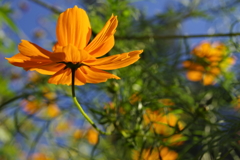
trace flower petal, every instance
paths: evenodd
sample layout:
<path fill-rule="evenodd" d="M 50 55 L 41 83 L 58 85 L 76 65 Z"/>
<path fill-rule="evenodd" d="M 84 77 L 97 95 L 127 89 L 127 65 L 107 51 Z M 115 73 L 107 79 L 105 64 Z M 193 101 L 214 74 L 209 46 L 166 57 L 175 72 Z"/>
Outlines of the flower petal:
<path fill-rule="evenodd" d="M 118 24 L 117 16 L 114 16 L 112 15 L 100 32 L 97 35 L 85 49 L 89 54 L 94 56 L 95 57 L 100 57 L 104 55 L 111 50 L 114 45 L 114 33 L 116 32 L 116 28 Z"/>
<path fill-rule="evenodd" d="M 51 77 L 48 81 L 49 83 L 56 84 L 60 84 L 71 85 L 72 83 L 72 72 L 70 68 L 66 68 L 68 69 L 63 69 L 59 71 Z M 83 75 L 82 74 L 82 73 L 77 70 L 75 73 L 75 80 L 74 85 L 83 85 L 87 82 L 86 81 Z"/>
<path fill-rule="evenodd" d="M 68 69 L 63 69 L 59 71 L 52 76 L 50 78 L 48 81 L 48 83 L 57 84 L 55 85 L 62 84 L 71 85 L 71 69 L 67 68 Z"/>
<path fill-rule="evenodd" d="M 48 75 L 52 75 L 59 71 L 60 70 L 62 70 L 65 66 L 65 64 L 59 63 L 53 63 L 45 65 L 41 66 L 32 68 L 28 68 L 26 67 L 23 69 L 28 70 L 34 71 L 34 70 L 42 74 Z"/>
<path fill-rule="evenodd" d="M 35 44 L 30 42 L 26 40 L 22 40 L 22 41 L 18 46 L 19 51 L 22 55 L 33 58 L 44 59 L 49 59 L 49 55 L 52 53 L 48 51 Z"/>
<path fill-rule="evenodd" d="M 99 83 L 107 81 L 109 79 L 119 79 L 121 78 L 113 74 L 97 69 L 93 67 L 83 66 L 79 68 L 79 69 L 85 78 L 87 83 Z"/>
<path fill-rule="evenodd" d="M 203 84 L 206 85 L 210 85 L 214 84 L 216 78 L 217 77 L 212 74 L 205 74 L 203 78 Z"/>
<path fill-rule="evenodd" d="M 194 70 L 190 70 L 186 72 L 188 73 L 186 75 L 189 80 L 194 81 L 198 81 L 202 80 L 203 76 L 203 73 L 200 71 Z"/>
<path fill-rule="evenodd" d="M 82 72 L 80 68 L 78 68 L 75 73 L 75 85 L 84 85 L 86 82 L 87 84 L 86 79 L 83 72 Z"/>
<path fill-rule="evenodd" d="M 184 68 L 188 69 L 189 70 L 190 70 L 203 71 L 201 72 L 205 71 L 204 67 L 201 65 L 192 61 L 186 60 L 188 61 L 185 61 L 182 63 Z"/>
<path fill-rule="evenodd" d="M 47 59 L 36 57 L 32 58 L 25 56 L 20 53 L 17 54 L 10 58 L 6 58 L 11 64 L 19 67 L 23 67 L 26 70 L 34 70 L 42 74 L 48 75 L 52 75 L 56 73 L 58 71 L 65 67 L 65 65 L 63 64 L 58 64 Z"/>
<path fill-rule="evenodd" d="M 106 70 L 111 70 L 125 67 L 131 64 L 132 64 L 137 61 L 140 57 L 139 55 L 144 51 L 142 50 L 137 50 L 135 51 L 129 52 L 116 55 L 111 56 L 98 59 L 94 60 L 85 61 L 84 64 L 91 66 L 95 67 L 94 68 Z"/>
<path fill-rule="evenodd" d="M 66 46 L 69 44 L 71 44 L 75 46 L 80 49 L 81 49 L 85 48 L 90 39 L 91 35 L 91 28 L 90 23 L 88 17 L 86 13 L 83 9 L 79 8 L 76 6 L 74 6 L 74 8 L 67 9 L 65 12 L 61 13 L 59 17 L 57 22 L 56 33 L 58 41 L 58 43 L 57 44 L 61 46 Z"/>

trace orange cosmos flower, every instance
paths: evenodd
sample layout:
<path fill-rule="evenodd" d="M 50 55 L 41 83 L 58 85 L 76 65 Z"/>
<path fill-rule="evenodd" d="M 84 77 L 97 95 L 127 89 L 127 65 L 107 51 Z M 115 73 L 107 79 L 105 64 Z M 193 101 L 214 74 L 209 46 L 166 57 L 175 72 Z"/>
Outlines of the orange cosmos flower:
<path fill-rule="evenodd" d="M 42 74 L 48 75 L 52 75 L 48 82 L 54 84 L 62 84 L 71 85 L 71 81 L 72 69 L 75 70 L 75 85 L 83 85 L 86 83 L 96 83 L 105 82 L 108 78 L 121 79 L 117 76 L 102 70 L 111 70 L 125 67 L 135 62 L 140 58 L 139 56 L 144 50 L 138 50 L 120 54 L 102 58 L 98 58 L 103 56 L 111 50 L 114 45 L 114 33 L 116 32 L 116 28 L 118 24 L 117 16 L 112 15 L 105 25 L 93 40 L 89 43 L 91 36 L 91 26 L 86 12 L 82 9 L 75 6 L 74 7 L 66 10 L 65 12 L 61 13 L 58 19 L 56 28 L 57 42 L 53 47 L 51 52 L 46 50 L 35 44 L 25 40 L 22 40 L 18 47 L 20 53 L 10 58 L 6 58 L 10 63 L 18 67 L 22 67 L 26 70 L 34 70 Z"/>
<path fill-rule="evenodd" d="M 229 57 L 227 52 L 227 48 L 224 44 L 220 43 L 214 43 L 204 42 L 194 48 L 192 52 L 193 56 L 194 54 L 196 59 L 195 61 L 189 60 L 183 62 L 183 67 L 188 70 L 186 75 L 189 80 L 194 81 L 201 81 L 205 85 L 210 85 L 214 84 L 216 78 L 223 72 L 227 71 L 228 68 L 235 63 L 235 61 L 234 57 Z"/>
<path fill-rule="evenodd" d="M 146 113 L 143 116 L 143 120 L 146 125 L 150 125 L 151 129 L 151 131 L 153 131 L 156 133 L 168 137 L 163 139 L 167 144 L 172 145 L 180 145 L 184 142 L 186 138 L 181 134 L 175 133 L 178 130 L 182 130 L 184 127 L 184 125 L 182 121 L 180 121 L 176 114 L 172 113 L 168 113 L 166 114 L 160 110 L 157 110 L 153 111 L 149 109 L 146 109 Z"/>
<path fill-rule="evenodd" d="M 132 156 L 133 160 L 176 160 L 178 156 L 178 154 L 174 151 L 170 150 L 166 147 L 161 147 L 157 148 L 149 149 L 144 149 L 141 154 L 141 155 L 140 157 L 140 152 L 138 151 L 133 151 L 133 152 Z"/>

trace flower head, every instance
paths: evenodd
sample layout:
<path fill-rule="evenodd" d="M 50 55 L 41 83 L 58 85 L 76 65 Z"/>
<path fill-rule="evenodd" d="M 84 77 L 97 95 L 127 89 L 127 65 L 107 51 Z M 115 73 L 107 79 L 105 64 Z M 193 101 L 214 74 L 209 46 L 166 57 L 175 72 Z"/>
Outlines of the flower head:
<path fill-rule="evenodd" d="M 93 40 L 89 43 L 91 36 L 91 26 L 86 12 L 82 9 L 75 6 L 74 7 L 66 10 L 65 12 L 61 13 L 58 19 L 56 28 L 57 42 L 53 47 L 51 52 L 46 50 L 35 44 L 25 40 L 22 40 L 18 47 L 19 53 L 10 58 L 6 58 L 10 63 L 18 67 L 22 67 L 26 70 L 34 70 L 42 74 L 48 75 L 52 75 L 48 82 L 54 84 L 62 84 L 71 85 L 72 83 L 71 78 L 73 69 L 75 72 L 75 85 L 83 85 L 86 83 L 96 83 L 105 82 L 108 78 L 120 79 L 120 77 L 102 70 L 111 70 L 125 67 L 135 62 L 140 58 L 139 55 L 144 51 L 138 50 L 120 54 L 102 58 L 98 58 L 103 56 L 111 50 L 114 45 L 114 33 L 116 32 L 116 28 L 118 24 L 117 16 L 112 15 L 105 25 Z"/>

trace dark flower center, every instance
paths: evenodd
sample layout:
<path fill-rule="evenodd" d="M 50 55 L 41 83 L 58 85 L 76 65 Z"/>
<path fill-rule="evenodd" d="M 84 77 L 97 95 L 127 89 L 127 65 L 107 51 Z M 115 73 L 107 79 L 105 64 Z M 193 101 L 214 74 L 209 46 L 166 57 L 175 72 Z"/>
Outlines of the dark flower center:
<path fill-rule="evenodd" d="M 80 62 L 73 64 L 75 63 L 69 62 L 59 62 L 57 63 L 62 63 L 66 65 L 64 68 L 64 70 L 68 68 L 75 70 L 77 70 L 79 67 L 84 66 L 88 66 L 82 63 L 78 63 Z"/>

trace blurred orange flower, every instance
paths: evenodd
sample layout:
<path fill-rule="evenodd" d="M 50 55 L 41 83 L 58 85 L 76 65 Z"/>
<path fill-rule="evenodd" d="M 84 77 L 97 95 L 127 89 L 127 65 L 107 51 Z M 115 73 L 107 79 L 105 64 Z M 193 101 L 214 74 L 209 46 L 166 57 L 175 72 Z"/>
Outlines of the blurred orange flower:
<path fill-rule="evenodd" d="M 134 103 L 138 102 L 142 100 L 142 98 L 140 94 L 136 92 L 137 93 L 132 94 L 130 98 L 129 99 L 129 100 L 131 104 L 136 104 Z"/>
<path fill-rule="evenodd" d="M 229 57 L 227 53 L 227 49 L 225 45 L 221 43 L 214 43 L 204 42 L 199 45 L 193 49 L 192 54 L 196 56 L 195 58 L 197 58 L 195 61 L 189 60 L 183 62 L 183 67 L 188 70 L 186 75 L 189 80 L 194 81 L 200 81 L 205 85 L 210 85 L 214 84 L 215 80 L 222 72 L 226 71 L 229 67 L 235 63 L 235 59 L 233 57 Z"/>
<path fill-rule="evenodd" d="M 23 108 L 24 112 L 28 113 L 29 114 L 34 114 L 41 109 L 41 103 L 39 101 L 35 100 L 31 101 L 24 99 L 25 100 L 21 101 L 21 105 Z"/>
<path fill-rule="evenodd" d="M 222 60 L 227 54 L 227 49 L 225 45 L 223 43 L 217 42 L 211 44 L 211 43 L 206 41 L 204 42 L 203 42 L 199 45 L 195 47 L 192 51 L 192 55 L 193 54 L 198 57 L 207 59 L 209 61 L 214 62 L 218 61 L 216 62 L 222 61 Z"/>
<path fill-rule="evenodd" d="M 144 50 L 138 50 L 102 58 L 100 58 L 110 51 L 114 45 L 114 33 L 116 32 L 116 28 L 118 24 L 117 16 L 112 15 L 103 28 L 91 42 L 89 43 L 92 31 L 88 17 L 86 13 L 83 9 L 74 6 L 74 7 L 66 10 L 65 12 L 61 13 L 58 19 L 56 28 L 57 42 L 52 48 L 53 52 L 48 51 L 33 43 L 26 40 L 22 40 L 18 47 L 20 53 L 17 54 L 10 58 L 6 58 L 11 64 L 20 67 L 22 67 L 26 70 L 34 70 L 42 74 L 48 75 L 52 75 L 48 82 L 54 84 L 62 84 L 71 85 L 72 68 L 75 70 L 75 85 L 83 85 L 86 83 L 96 83 L 105 82 L 108 78 L 121 79 L 117 76 L 102 70 L 111 70 L 125 67 L 135 62 L 140 58 L 139 56 Z"/>
<path fill-rule="evenodd" d="M 170 145 L 180 145 L 182 144 L 184 140 L 184 136 L 181 134 L 175 134 L 176 131 L 181 130 L 184 128 L 184 125 L 175 114 L 171 113 L 164 114 L 164 112 L 157 110 L 158 111 L 153 111 L 149 109 L 147 109 L 145 114 L 143 116 L 143 120 L 146 125 L 150 125 L 152 131 L 153 131 L 158 134 L 160 134 L 167 137 L 168 138 L 164 138 L 164 141 L 168 143 Z"/>
<path fill-rule="evenodd" d="M 72 125 L 73 124 L 69 121 L 61 120 L 63 121 L 57 122 L 59 123 L 55 126 L 53 127 L 55 127 L 54 130 L 56 133 L 56 135 L 60 135 L 59 136 L 63 134 L 67 131 L 69 131 L 69 130 Z"/>
<path fill-rule="evenodd" d="M 90 128 L 88 129 L 86 130 L 88 131 L 84 130 L 78 129 L 74 132 L 73 136 L 75 139 L 86 138 L 89 143 L 93 145 L 97 144 L 99 139 L 98 138 L 99 134 L 95 129 L 91 128 Z"/>
<path fill-rule="evenodd" d="M 160 148 L 146 149 L 143 150 L 141 156 L 139 151 L 133 151 L 132 158 L 133 156 L 133 160 L 176 160 L 178 156 L 178 154 L 174 151 L 170 150 L 166 147 L 158 147 Z"/>
<path fill-rule="evenodd" d="M 47 115 L 51 118 L 53 118 L 59 115 L 60 114 L 60 110 L 58 106 L 55 104 L 49 104 L 47 108 Z"/>
<path fill-rule="evenodd" d="M 98 142 L 98 138 L 99 134 L 95 129 L 91 128 L 87 131 L 86 137 L 89 143 L 93 145 L 97 144 Z"/>
<path fill-rule="evenodd" d="M 45 154 L 41 153 L 36 153 L 31 156 L 31 160 L 53 160 L 53 159 L 46 156 Z"/>
<path fill-rule="evenodd" d="M 166 106 L 173 106 L 176 104 L 170 99 L 159 99 L 158 102 Z"/>
<path fill-rule="evenodd" d="M 110 114 L 108 113 L 114 113 L 118 112 L 122 114 L 125 114 L 126 112 L 124 108 L 122 107 L 116 107 L 116 104 L 114 102 L 110 102 L 104 106 L 104 108 L 106 112 L 106 113 Z"/>
<path fill-rule="evenodd" d="M 74 132 L 73 136 L 75 139 L 79 139 L 83 137 L 83 131 L 79 129 L 78 129 Z"/>
<path fill-rule="evenodd" d="M 57 105 L 53 103 L 47 104 L 44 102 L 37 99 L 29 100 L 24 99 L 24 100 L 21 101 L 21 104 L 20 104 L 24 111 L 25 112 L 29 114 L 36 114 L 38 111 L 38 116 L 42 116 L 50 118 L 53 118 L 59 115 L 60 114 L 60 110 L 58 106 Z"/>

